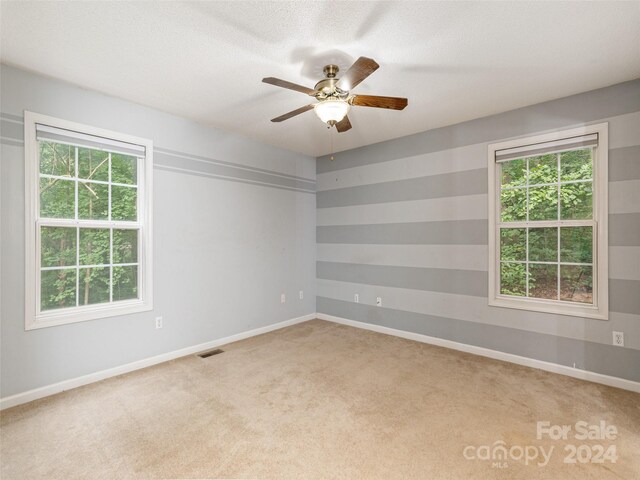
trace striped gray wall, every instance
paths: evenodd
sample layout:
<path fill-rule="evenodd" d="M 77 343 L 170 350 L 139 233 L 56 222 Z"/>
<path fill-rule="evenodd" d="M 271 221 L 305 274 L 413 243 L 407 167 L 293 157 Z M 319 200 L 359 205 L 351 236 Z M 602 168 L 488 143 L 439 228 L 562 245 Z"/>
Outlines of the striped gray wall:
<path fill-rule="evenodd" d="M 565 365 L 633 380 L 640 381 L 640 79 L 614 86 L 349 151 L 338 153 L 334 162 L 323 156 L 317 161 L 317 312 L 437 337 Z M 603 121 L 609 121 L 610 150 L 609 157 L 610 320 L 606 321 L 515 310 L 488 306 L 487 292 L 488 272 L 487 144 L 515 137 Z M 612 330 L 625 331 L 625 348 L 612 347 Z M 383 298 L 383 307 L 374 306 L 377 295 Z M 353 303 L 354 293 L 359 293 L 360 304 Z"/>

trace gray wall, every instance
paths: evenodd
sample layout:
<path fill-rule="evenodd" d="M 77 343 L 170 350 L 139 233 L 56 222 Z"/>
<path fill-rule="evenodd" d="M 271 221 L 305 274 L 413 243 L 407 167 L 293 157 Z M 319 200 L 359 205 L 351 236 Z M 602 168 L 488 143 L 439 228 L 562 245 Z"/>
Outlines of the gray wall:
<path fill-rule="evenodd" d="M 1 70 L 1 161 L 0 165 L 1 245 L 1 375 L 0 380 L 2 397 L 189 346 L 315 312 L 315 160 L 121 100 L 2 65 Z M 154 311 L 29 331 L 24 330 L 24 181 L 23 110 L 28 110 L 152 139 L 154 143 Z M 164 329 L 154 330 L 154 317 L 164 317 Z M 287 302 L 281 306 L 280 293 L 287 294 Z M 305 290 L 305 300 L 298 299 L 298 290 Z"/>
<path fill-rule="evenodd" d="M 640 80 L 635 81 L 336 154 L 334 162 L 323 156 L 317 163 L 317 310 L 322 313 L 423 334 L 528 357 L 640 381 Z M 487 144 L 524 135 L 604 121 L 609 121 L 610 321 L 605 321 L 514 310 L 488 306 L 487 293 L 488 272 Z M 625 348 L 612 347 L 612 330 L 625 332 Z M 376 296 L 382 296 L 383 307 L 375 306 Z M 361 296 L 358 304 L 353 301 L 354 292 Z"/>

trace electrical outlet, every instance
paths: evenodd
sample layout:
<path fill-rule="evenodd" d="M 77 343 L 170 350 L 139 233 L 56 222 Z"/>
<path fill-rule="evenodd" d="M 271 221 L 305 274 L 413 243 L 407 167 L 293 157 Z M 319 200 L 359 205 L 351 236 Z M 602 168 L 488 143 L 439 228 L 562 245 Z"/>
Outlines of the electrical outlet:
<path fill-rule="evenodd" d="M 155 320 L 155 327 L 156 329 L 160 329 L 163 328 L 163 318 L 161 317 L 156 317 Z"/>
<path fill-rule="evenodd" d="M 359 303 L 359 294 L 355 293 L 354 296 L 354 301 L 355 303 Z"/>
<path fill-rule="evenodd" d="M 282 294 L 281 295 L 281 304 L 284 304 L 286 302 L 286 298 L 284 293 Z"/>
<path fill-rule="evenodd" d="M 299 293 L 299 299 L 302 300 L 303 300 L 304 296 L 304 294 L 303 290 L 300 290 Z"/>
<path fill-rule="evenodd" d="M 613 338 L 613 345 L 616 346 L 624 346 L 624 332 L 620 332 L 614 331 L 612 332 Z"/>
<path fill-rule="evenodd" d="M 380 297 L 376 297 L 376 305 L 380 307 L 382 306 L 382 298 Z"/>

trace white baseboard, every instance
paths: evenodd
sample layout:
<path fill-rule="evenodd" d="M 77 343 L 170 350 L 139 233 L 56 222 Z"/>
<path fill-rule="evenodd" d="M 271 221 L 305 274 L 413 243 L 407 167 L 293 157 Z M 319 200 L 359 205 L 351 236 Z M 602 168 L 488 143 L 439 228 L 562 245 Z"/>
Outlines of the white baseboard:
<path fill-rule="evenodd" d="M 274 324 L 218 339 L 151 357 L 108 369 L 89 374 L 31 390 L 0 399 L 0 410 L 8 408 L 85 385 L 147 367 L 230 343 L 269 332 L 316 318 L 316 313 L 287 320 Z"/>
<path fill-rule="evenodd" d="M 313 313 L 267 326 L 151 357 L 134 362 L 38 388 L 0 399 L 0 410 L 8 408 L 85 385 L 178 358 L 262 334 L 317 318 L 323 320 L 417 341 L 530 367 L 640 393 L 640 383 L 629 380 L 520 356 L 434 337 L 361 322 L 320 313 Z"/>
<path fill-rule="evenodd" d="M 317 318 L 332 322 L 395 336 L 411 340 L 443 347 L 530 367 L 593 382 L 640 393 L 640 382 L 638 382 L 557 364 L 480 347 L 429 336 L 361 322 L 339 317 L 318 313 Z"/>

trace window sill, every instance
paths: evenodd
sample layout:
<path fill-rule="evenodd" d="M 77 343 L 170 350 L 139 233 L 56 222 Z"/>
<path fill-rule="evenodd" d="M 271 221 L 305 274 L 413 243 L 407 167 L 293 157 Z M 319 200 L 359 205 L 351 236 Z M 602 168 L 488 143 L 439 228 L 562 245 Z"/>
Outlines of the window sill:
<path fill-rule="evenodd" d="M 489 306 L 508 308 L 553 314 L 572 316 L 602 320 L 608 320 L 608 311 L 595 306 L 570 304 L 551 300 L 548 301 L 535 299 L 524 299 L 512 297 L 498 296 L 489 300 Z"/>
<path fill-rule="evenodd" d="M 152 310 L 152 303 L 140 300 L 120 302 L 114 304 L 107 304 L 78 307 L 53 311 L 37 315 L 33 318 L 27 318 L 25 324 L 25 330 L 30 330 L 99 319 L 104 318 L 132 314 Z"/>

